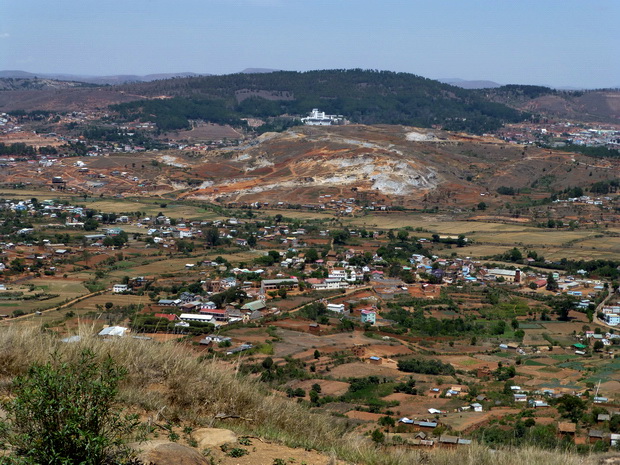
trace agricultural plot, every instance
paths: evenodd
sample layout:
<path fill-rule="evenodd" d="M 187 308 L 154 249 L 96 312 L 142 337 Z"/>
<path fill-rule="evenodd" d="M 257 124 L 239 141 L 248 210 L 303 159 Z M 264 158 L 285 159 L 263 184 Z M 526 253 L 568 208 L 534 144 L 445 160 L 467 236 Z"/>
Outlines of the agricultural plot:
<path fill-rule="evenodd" d="M 451 234 L 466 234 L 474 232 L 493 232 L 500 233 L 521 232 L 530 228 L 526 226 L 522 226 L 500 223 L 465 221 L 456 221 L 444 216 L 430 216 L 426 214 L 407 213 L 385 214 L 371 214 L 351 219 L 350 224 L 359 226 L 363 225 L 376 227 L 380 229 L 403 228 L 408 226 L 414 228 L 421 228 L 431 232 Z M 423 236 L 429 233 L 419 232 L 418 235 Z"/>
<path fill-rule="evenodd" d="M 100 295 L 92 296 L 68 307 L 71 310 L 75 311 L 79 310 L 90 311 L 96 311 L 101 308 L 105 308 L 105 303 L 111 303 L 115 306 L 144 305 L 151 303 L 149 298 L 146 296 L 115 294 L 102 294 Z"/>
<path fill-rule="evenodd" d="M 329 220 L 333 219 L 333 213 L 314 211 L 291 210 L 287 210 L 267 209 L 263 208 L 257 211 L 259 216 L 267 216 L 272 217 L 278 215 L 282 215 L 283 217 L 297 219 L 310 219 Z"/>
<path fill-rule="evenodd" d="M 477 243 L 506 244 L 506 247 L 512 247 L 516 244 L 535 248 L 545 246 L 558 246 L 587 238 L 596 235 L 591 231 L 562 231 L 533 229 L 518 231 L 513 231 L 500 233 L 482 232 L 477 232 L 468 236 Z"/>
<path fill-rule="evenodd" d="M 177 204 L 164 200 L 159 200 L 155 202 L 141 199 L 107 199 L 105 200 L 98 200 L 91 202 L 85 202 L 88 207 L 107 213 L 132 212 L 140 211 L 146 214 L 146 216 L 153 216 L 161 212 L 173 218 L 181 218 L 195 220 L 210 220 L 223 219 L 223 217 L 201 207 L 184 204 Z"/>
<path fill-rule="evenodd" d="M 125 276 L 149 276 L 173 273 L 185 276 L 189 279 L 198 279 L 197 271 L 185 269 L 187 264 L 195 264 L 200 261 L 207 259 L 213 259 L 217 256 L 221 256 L 232 263 L 249 262 L 261 254 L 260 252 L 244 251 L 243 252 L 223 253 L 215 253 L 208 255 L 195 256 L 180 258 L 171 258 L 163 256 L 151 258 L 147 263 L 136 259 L 126 261 L 127 265 L 123 265 L 123 262 L 118 262 L 120 269 L 112 271 L 109 275 L 111 280 L 117 280 L 121 279 Z"/>
<path fill-rule="evenodd" d="M 479 244 L 472 244 L 460 249 L 462 254 L 474 258 L 479 258 L 491 256 L 498 255 L 505 253 L 507 249 L 507 247 L 503 245 Z M 546 250 L 544 255 L 547 256 Z"/>
<path fill-rule="evenodd" d="M 30 292 L 25 292 L 24 296 L 39 294 L 47 294 L 56 296 L 49 298 L 44 298 L 44 300 L 30 299 L 0 302 L 5 305 L 0 305 L 0 314 L 6 315 L 11 314 L 16 310 L 26 313 L 34 312 L 54 307 L 80 296 L 89 293 L 80 281 L 61 279 L 50 279 L 36 278 L 28 281 L 28 284 L 34 285 L 34 290 Z"/>

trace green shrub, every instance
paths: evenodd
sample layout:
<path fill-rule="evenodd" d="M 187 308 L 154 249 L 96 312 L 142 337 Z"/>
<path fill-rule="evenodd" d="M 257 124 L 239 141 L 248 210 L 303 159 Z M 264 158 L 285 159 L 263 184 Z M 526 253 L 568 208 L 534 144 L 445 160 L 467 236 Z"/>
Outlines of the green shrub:
<path fill-rule="evenodd" d="M 227 453 L 228 456 L 237 458 L 248 454 L 249 453 L 246 449 L 240 448 L 234 448 L 230 450 Z"/>
<path fill-rule="evenodd" d="M 5 442 L 11 445 L 17 455 L 23 457 L 27 462 L 54 465 L 77 463 L 87 465 L 97 465 L 107 463 L 112 460 L 116 463 L 122 463 L 130 454 L 123 441 L 138 424 L 135 417 L 123 416 L 114 407 L 114 401 L 118 391 L 118 385 L 125 375 L 127 370 L 116 365 L 110 357 L 98 362 L 91 350 L 84 350 L 74 363 L 62 362 L 57 354 L 52 355 L 52 360 L 45 364 L 33 364 L 26 375 L 15 378 L 12 387 L 14 398 L 3 405 L 8 415 L 2 426 L 2 435 Z"/>

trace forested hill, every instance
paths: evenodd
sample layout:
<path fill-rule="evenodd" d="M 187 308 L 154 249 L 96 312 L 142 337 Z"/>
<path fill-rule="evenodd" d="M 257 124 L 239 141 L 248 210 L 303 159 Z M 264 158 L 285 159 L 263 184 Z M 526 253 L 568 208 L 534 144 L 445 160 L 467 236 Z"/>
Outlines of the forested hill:
<path fill-rule="evenodd" d="M 482 94 L 411 74 L 368 70 L 324 70 L 303 72 L 280 72 L 180 78 L 120 86 L 122 91 L 147 97 L 168 96 L 174 98 L 132 102 L 114 106 L 125 117 L 155 118 L 161 130 L 176 129 L 188 125 L 188 119 L 203 119 L 214 122 L 234 124 L 239 123 L 241 118 L 252 117 L 264 118 L 284 115 L 305 116 L 314 107 L 327 113 L 344 115 L 350 122 L 368 124 L 400 124 L 427 127 L 438 125 L 445 129 L 478 133 L 492 131 L 505 123 L 523 120 L 527 114 L 488 99 Z"/>

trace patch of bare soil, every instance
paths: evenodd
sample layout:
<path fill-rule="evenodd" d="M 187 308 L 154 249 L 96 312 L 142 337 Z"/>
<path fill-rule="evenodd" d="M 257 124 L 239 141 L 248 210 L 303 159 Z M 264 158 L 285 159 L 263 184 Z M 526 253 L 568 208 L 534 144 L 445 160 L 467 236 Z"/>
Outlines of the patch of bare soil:
<path fill-rule="evenodd" d="M 389 401 L 398 401 L 399 405 L 393 408 L 397 415 L 415 419 L 425 419 L 433 416 L 429 414 L 428 409 L 432 408 L 444 411 L 451 410 L 445 406 L 452 402 L 452 398 L 443 398 L 431 396 L 419 395 L 412 395 L 401 393 L 395 393 L 382 398 L 382 400 Z"/>
<path fill-rule="evenodd" d="M 250 446 L 234 446 L 247 450 L 248 454 L 241 457 L 231 457 L 225 453 L 218 449 L 213 449 L 211 453 L 217 463 L 221 465 L 273 465 L 278 458 L 282 461 L 280 463 L 292 464 L 323 465 L 344 465 L 344 462 L 335 459 L 329 456 L 314 451 L 310 451 L 302 449 L 295 449 L 274 443 L 264 442 L 260 440 L 252 438 Z"/>
<path fill-rule="evenodd" d="M 309 380 L 300 381 L 291 385 L 291 387 L 295 388 L 301 388 L 308 392 L 311 390 L 314 384 L 319 384 L 321 387 L 321 396 L 339 396 L 344 394 L 348 391 L 349 383 L 339 381 L 311 379 Z"/>
<path fill-rule="evenodd" d="M 400 377 L 404 374 L 396 369 L 396 363 L 392 368 L 385 365 L 374 365 L 369 363 L 355 362 L 354 363 L 344 364 L 333 368 L 330 373 L 333 377 L 347 379 L 345 378 L 357 377 L 355 378 L 370 376 L 374 376 L 394 378 Z"/>

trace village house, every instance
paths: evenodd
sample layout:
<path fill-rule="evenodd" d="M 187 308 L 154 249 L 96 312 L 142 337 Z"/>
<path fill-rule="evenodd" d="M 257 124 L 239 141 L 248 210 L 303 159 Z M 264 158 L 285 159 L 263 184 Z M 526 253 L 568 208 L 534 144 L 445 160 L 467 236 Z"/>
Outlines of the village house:
<path fill-rule="evenodd" d="M 590 444 L 593 444 L 599 441 L 607 442 L 608 436 L 604 431 L 600 430 L 590 429 L 588 433 L 588 439 Z"/>
<path fill-rule="evenodd" d="M 261 293 L 263 294 L 269 291 L 282 289 L 291 290 L 295 290 L 299 289 L 299 283 L 297 278 L 295 276 L 283 279 L 269 279 L 261 281 Z"/>
<path fill-rule="evenodd" d="M 208 323 L 212 323 L 214 319 L 212 315 L 182 313 L 179 317 L 179 319 L 183 322 L 195 322 Z"/>
<path fill-rule="evenodd" d="M 326 309 L 329 311 L 339 313 L 344 313 L 345 309 L 345 305 L 343 304 L 337 304 L 329 303 L 328 305 L 327 303 Z"/>
<path fill-rule="evenodd" d="M 372 325 L 376 325 L 376 312 L 373 310 L 362 310 L 361 313 L 361 322 L 364 323 L 368 323 Z"/>
<path fill-rule="evenodd" d="M 208 335 L 201 339 L 199 343 L 202 345 L 218 344 L 223 343 L 230 342 L 232 341 L 231 337 L 213 334 L 212 335 Z"/>
<path fill-rule="evenodd" d="M 114 284 L 112 288 L 112 292 L 115 293 L 120 293 L 127 292 L 128 290 L 128 285 L 126 284 Z"/>
<path fill-rule="evenodd" d="M 517 269 L 518 270 L 510 270 L 494 268 L 495 269 L 488 269 L 486 277 L 490 279 L 501 280 L 502 278 L 505 282 L 512 283 L 521 283 L 521 271 Z"/>
<path fill-rule="evenodd" d="M 205 316 L 209 316 L 215 320 L 215 321 L 226 322 L 228 321 L 228 315 L 226 309 L 216 309 L 200 308 L 200 315 Z"/>
<path fill-rule="evenodd" d="M 349 287 L 349 282 L 336 278 L 309 278 L 305 280 L 313 289 L 318 290 L 344 289 Z"/>
<path fill-rule="evenodd" d="M 574 437 L 576 433 L 576 425 L 575 423 L 567 422 L 560 422 L 558 425 L 558 435 L 559 437 L 563 437 L 567 436 L 573 438 L 575 438 Z"/>

